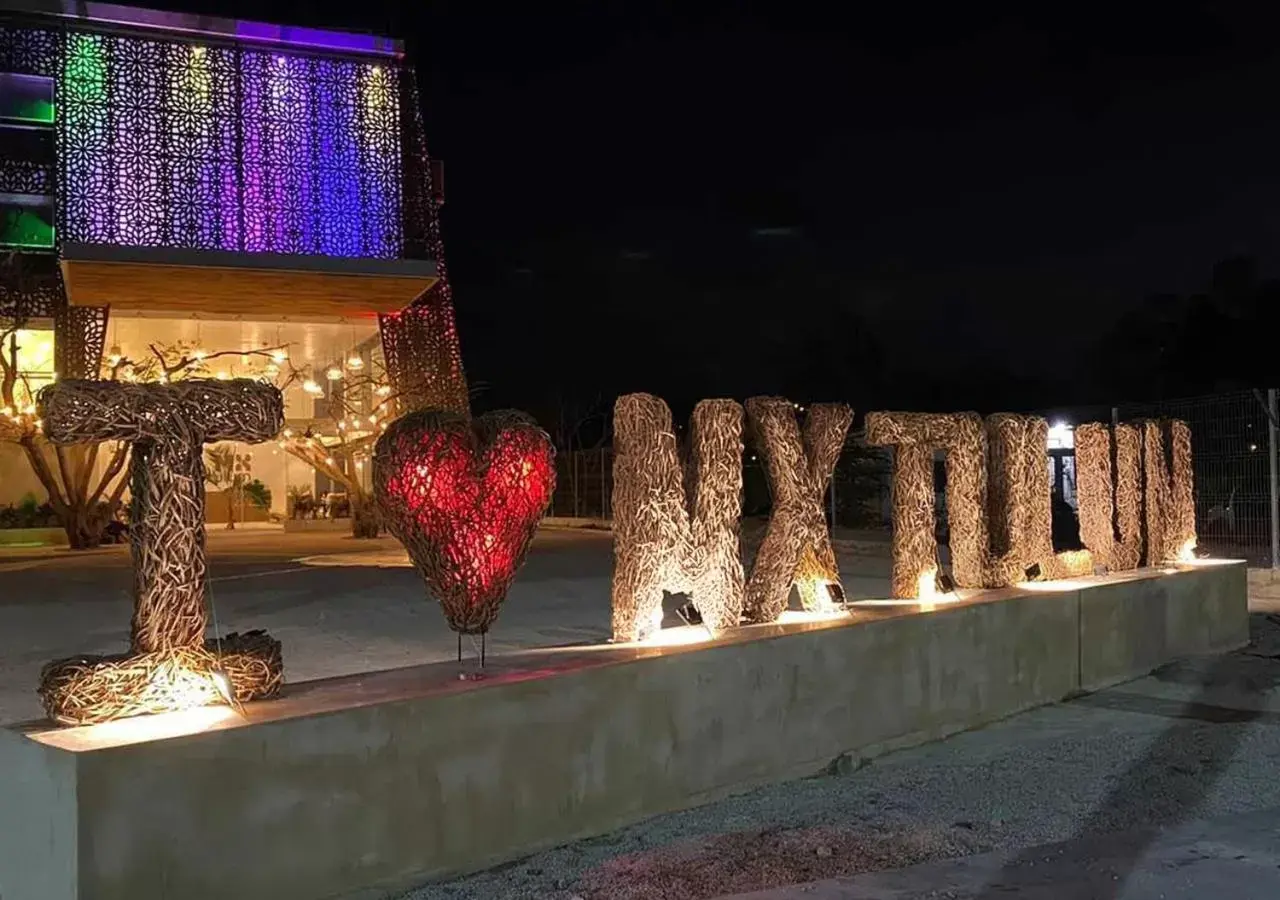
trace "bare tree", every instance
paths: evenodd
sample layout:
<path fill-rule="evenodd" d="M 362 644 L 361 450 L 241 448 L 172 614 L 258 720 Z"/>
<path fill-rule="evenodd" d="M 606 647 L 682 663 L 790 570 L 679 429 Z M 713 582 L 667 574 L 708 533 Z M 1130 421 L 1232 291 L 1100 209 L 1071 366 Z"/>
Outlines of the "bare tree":
<path fill-rule="evenodd" d="M 23 321 L 15 319 L 7 323 L 0 336 L 0 441 L 17 445 L 48 495 L 48 500 L 66 533 L 69 546 L 74 549 L 97 546 L 108 523 L 118 512 L 127 481 L 123 473 L 130 449 L 122 442 L 57 447 L 45 439 L 37 408 L 36 392 L 29 375 L 20 369 L 19 355 L 22 345 Z M 107 464 L 99 471 L 99 461 L 104 458 Z"/>

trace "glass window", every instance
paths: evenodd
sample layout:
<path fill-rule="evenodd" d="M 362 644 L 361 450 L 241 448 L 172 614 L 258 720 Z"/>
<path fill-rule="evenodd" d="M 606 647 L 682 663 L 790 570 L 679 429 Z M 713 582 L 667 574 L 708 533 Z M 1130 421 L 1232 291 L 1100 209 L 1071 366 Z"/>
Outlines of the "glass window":
<path fill-rule="evenodd" d="M 54 352 L 54 334 L 52 330 L 36 329 L 19 329 L 12 334 L 9 340 L 5 341 L 4 352 L 7 359 L 12 359 L 16 347 L 16 354 L 18 379 L 15 389 L 14 401 L 21 408 L 34 403 L 36 394 L 40 388 L 55 381 Z"/>

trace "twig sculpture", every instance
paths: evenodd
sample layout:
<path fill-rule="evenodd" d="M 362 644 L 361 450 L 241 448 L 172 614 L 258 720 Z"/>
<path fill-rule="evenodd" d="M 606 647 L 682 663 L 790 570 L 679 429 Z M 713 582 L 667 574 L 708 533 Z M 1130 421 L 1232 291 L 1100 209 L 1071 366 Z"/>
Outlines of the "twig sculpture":
<path fill-rule="evenodd" d="M 938 569 L 935 530 L 934 452 L 945 451 L 948 518 L 953 579 L 959 587 L 981 587 L 985 583 L 988 548 L 987 494 L 988 490 L 986 432 L 981 418 L 975 413 L 940 414 L 869 412 L 866 423 L 867 441 L 874 446 L 893 446 L 895 454 L 891 495 L 893 515 L 891 594 L 898 598 L 918 597 L 933 592 Z"/>
<path fill-rule="evenodd" d="M 423 409 L 396 420 L 376 442 L 373 464 L 374 494 L 389 530 L 403 543 L 431 593 L 439 600 L 450 627 L 460 634 L 485 634 L 491 627 L 554 492 L 556 477 L 552 441 L 527 414 L 511 411 L 489 413 L 473 419 L 459 412 Z"/>
<path fill-rule="evenodd" d="M 1042 418 L 999 413 L 982 420 L 975 413 L 937 414 L 874 412 L 867 415 L 867 441 L 874 445 L 894 447 L 893 489 L 892 597 L 904 599 L 926 597 L 933 592 L 938 566 L 935 533 L 933 458 L 937 450 L 946 453 L 948 519 L 954 583 L 961 587 L 999 587 L 1023 581 L 1038 571 L 1039 577 L 1058 578 L 1091 571 L 1093 558 L 1085 551 L 1054 552 L 1052 541 L 1052 510 L 1046 458 L 1047 423 Z"/>
<path fill-rule="evenodd" d="M 739 551 L 739 518 L 742 490 L 743 410 L 732 400 L 704 400 L 697 405 L 692 416 L 687 480 L 675 437 L 671 413 L 663 399 L 647 394 L 629 394 L 616 400 L 614 418 L 614 481 L 613 494 L 615 567 L 612 586 L 612 628 L 615 641 L 642 640 L 661 624 L 663 593 L 687 594 L 709 629 L 718 631 L 738 624 L 743 604 L 744 576 Z"/>
<path fill-rule="evenodd" d="M 1177 420 L 1148 420 L 1133 424 L 1120 423 L 1112 427 L 1097 422 L 1080 425 L 1075 432 L 1078 501 L 1081 541 L 1092 551 L 1095 562 L 1114 572 L 1186 560 L 1195 549 L 1196 541 L 1191 435 L 1187 423 Z"/>
<path fill-rule="evenodd" d="M 167 385 L 71 380 L 56 383 L 41 391 L 40 401 L 47 434 L 53 443 L 68 444 L 121 440 L 132 443 L 130 544 L 134 573 L 134 603 L 130 654 L 107 657 L 78 657 L 49 664 L 42 674 L 40 692 L 46 711 L 56 721 L 80 725 L 142 713 L 168 711 L 214 702 L 224 690 L 240 702 L 272 695 L 284 681 L 279 643 L 259 632 L 207 642 L 203 443 L 230 440 L 257 443 L 273 438 L 284 422 L 281 392 L 272 386 L 245 379 L 229 380 L 187 380 Z M 220 685 L 216 676 L 224 675 L 230 684 Z"/>
<path fill-rule="evenodd" d="M 763 459 L 772 498 L 772 512 L 746 588 L 744 616 L 751 623 L 774 622 L 786 608 L 791 586 L 795 584 L 804 610 L 818 610 L 831 604 L 831 592 L 844 596 L 822 502 L 854 413 L 846 404 L 813 404 L 808 410 L 802 434 L 792 402 L 780 397 L 754 397 L 745 402 L 753 438 Z"/>

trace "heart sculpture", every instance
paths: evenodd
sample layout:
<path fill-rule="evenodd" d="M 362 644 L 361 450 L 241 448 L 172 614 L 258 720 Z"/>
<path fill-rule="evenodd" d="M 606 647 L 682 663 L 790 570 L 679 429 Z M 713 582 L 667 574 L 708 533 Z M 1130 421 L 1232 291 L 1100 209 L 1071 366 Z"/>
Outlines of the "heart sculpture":
<path fill-rule="evenodd" d="M 394 421 L 376 443 L 373 462 L 374 493 L 388 530 L 402 542 L 428 587 L 439 600 L 452 630 L 465 634 L 484 634 L 495 620 L 512 579 L 524 559 L 540 519 L 549 504 L 555 485 L 554 449 L 547 434 L 526 414 L 514 411 L 493 412 L 473 419 L 449 411 L 421 410 Z"/>

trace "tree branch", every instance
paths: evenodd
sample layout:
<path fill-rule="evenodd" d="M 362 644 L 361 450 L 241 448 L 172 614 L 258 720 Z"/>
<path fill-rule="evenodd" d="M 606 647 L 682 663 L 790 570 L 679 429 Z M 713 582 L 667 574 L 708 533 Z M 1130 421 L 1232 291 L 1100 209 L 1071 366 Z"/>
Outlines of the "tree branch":
<path fill-rule="evenodd" d="M 91 508 L 96 504 L 111 481 L 122 468 L 129 455 L 129 445 L 123 442 L 118 442 L 113 456 L 91 497 L 87 500 L 87 505 Z M 120 478 L 117 496 L 123 491 L 123 485 L 128 481 L 127 476 Z"/>

